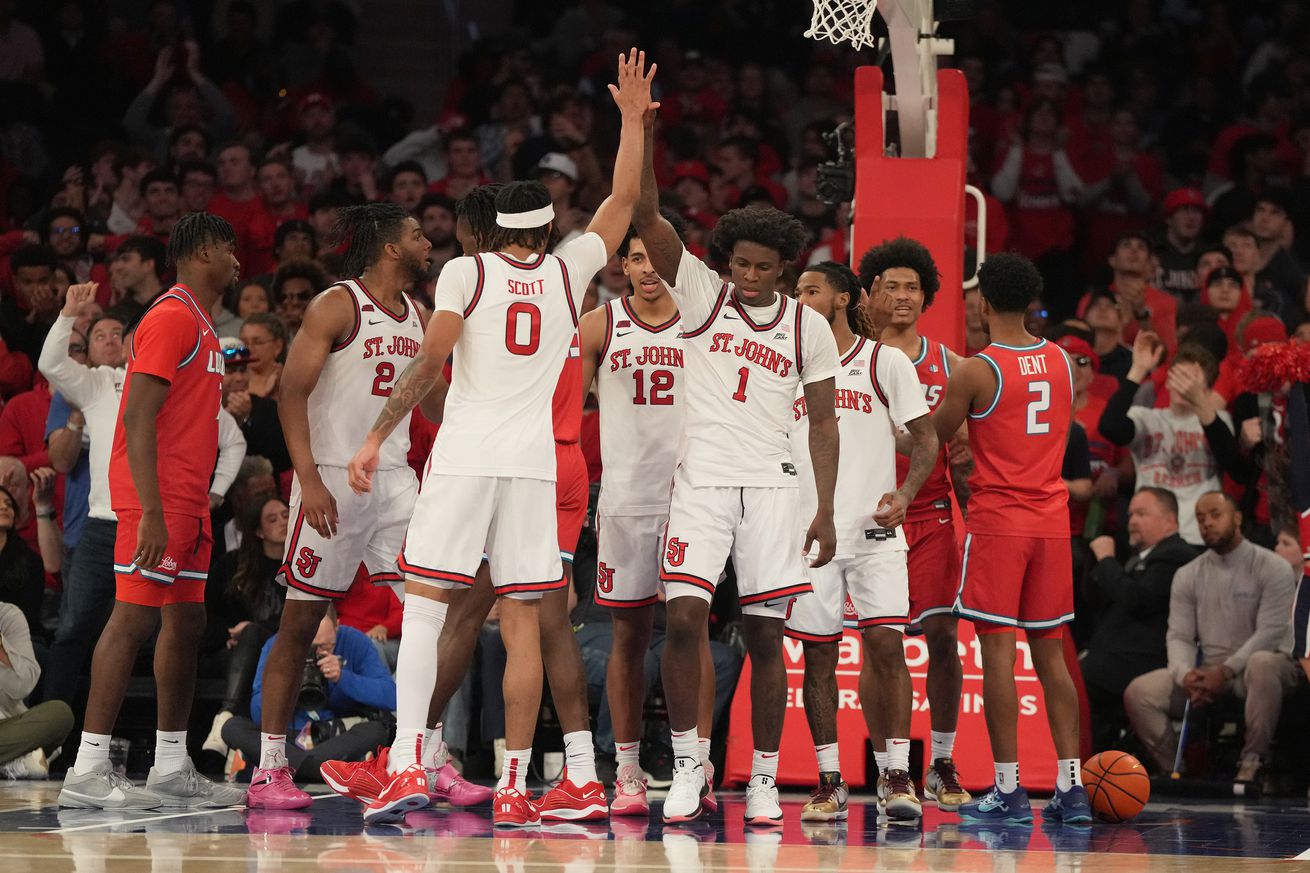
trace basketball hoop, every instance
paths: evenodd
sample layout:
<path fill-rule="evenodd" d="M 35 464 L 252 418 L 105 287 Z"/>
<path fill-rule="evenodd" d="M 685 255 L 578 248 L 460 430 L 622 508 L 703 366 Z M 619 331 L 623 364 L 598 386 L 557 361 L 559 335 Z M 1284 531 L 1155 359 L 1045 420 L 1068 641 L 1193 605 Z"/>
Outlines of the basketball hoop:
<path fill-rule="evenodd" d="M 803 35 L 818 40 L 826 40 L 834 44 L 849 43 L 854 49 L 859 50 L 874 43 L 871 27 L 872 20 L 877 8 L 877 0 L 813 0 L 814 9 L 810 29 Z"/>

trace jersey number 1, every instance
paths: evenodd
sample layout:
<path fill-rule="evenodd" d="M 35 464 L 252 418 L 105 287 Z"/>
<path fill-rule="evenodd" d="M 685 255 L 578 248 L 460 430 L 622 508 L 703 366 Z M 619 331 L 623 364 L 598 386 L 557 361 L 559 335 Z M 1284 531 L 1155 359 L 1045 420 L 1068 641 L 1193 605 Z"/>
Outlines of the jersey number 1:
<path fill-rule="evenodd" d="M 1029 393 L 1035 397 L 1027 406 L 1026 427 L 1026 433 L 1032 435 L 1050 433 L 1050 422 L 1038 421 L 1038 414 L 1049 411 L 1051 404 L 1051 387 L 1049 382 L 1041 381 L 1029 383 Z"/>
<path fill-rule="evenodd" d="M 747 383 L 750 372 L 746 367 L 739 368 L 739 384 L 736 392 L 732 395 L 732 399 L 738 402 L 746 403 L 746 391 Z"/>
<path fill-rule="evenodd" d="M 507 350 L 516 355 L 527 356 L 533 355 L 539 348 L 541 324 L 541 312 L 535 304 L 519 301 L 510 305 L 507 310 L 506 341 Z M 524 320 L 523 316 L 526 316 L 527 340 L 522 340 Z"/>

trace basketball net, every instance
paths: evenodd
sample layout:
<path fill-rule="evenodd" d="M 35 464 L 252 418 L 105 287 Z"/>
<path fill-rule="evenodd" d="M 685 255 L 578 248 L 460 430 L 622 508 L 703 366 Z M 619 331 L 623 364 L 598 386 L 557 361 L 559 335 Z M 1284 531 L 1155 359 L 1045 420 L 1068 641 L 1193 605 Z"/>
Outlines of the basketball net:
<path fill-rule="evenodd" d="M 817 40 L 826 40 L 834 44 L 849 43 L 857 50 L 874 43 L 871 27 L 872 19 L 877 7 L 877 0 L 814 0 L 811 25 L 804 35 Z"/>

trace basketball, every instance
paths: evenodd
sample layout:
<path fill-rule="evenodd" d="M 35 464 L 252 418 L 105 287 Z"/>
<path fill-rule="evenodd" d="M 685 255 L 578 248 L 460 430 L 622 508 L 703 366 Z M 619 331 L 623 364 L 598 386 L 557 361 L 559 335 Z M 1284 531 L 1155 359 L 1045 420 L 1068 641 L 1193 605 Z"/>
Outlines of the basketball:
<path fill-rule="evenodd" d="M 1083 766 L 1083 780 L 1095 815 L 1103 821 L 1114 823 L 1129 821 L 1138 815 L 1147 803 L 1150 793 L 1150 782 L 1146 771 L 1135 757 L 1120 751 L 1107 751 L 1092 756 Z"/>

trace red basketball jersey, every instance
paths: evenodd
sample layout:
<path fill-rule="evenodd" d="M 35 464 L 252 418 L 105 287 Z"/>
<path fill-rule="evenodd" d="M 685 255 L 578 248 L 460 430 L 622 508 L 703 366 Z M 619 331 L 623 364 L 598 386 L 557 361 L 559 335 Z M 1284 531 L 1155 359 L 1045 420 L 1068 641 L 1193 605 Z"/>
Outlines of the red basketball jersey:
<path fill-rule="evenodd" d="M 155 301 L 140 322 L 131 339 L 126 379 L 115 429 L 109 472 L 112 505 L 115 510 L 141 510 L 141 502 L 129 470 L 122 413 L 130 398 L 134 373 L 151 374 L 170 383 L 169 393 L 156 419 L 158 481 L 164 512 L 196 517 L 209 516 L 209 488 L 218 452 L 218 417 L 221 406 L 223 356 L 212 322 L 186 286 L 178 284 Z"/>
<path fill-rule="evenodd" d="M 579 336 L 575 333 L 569 348 L 564 366 L 559 378 L 552 400 L 552 414 L 554 438 L 557 443 L 576 443 L 580 441 L 582 412 L 582 372 Z"/>
<path fill-rule="evenodd" d="M 1069 537 L 1068 492 L 1061 475 L 1072 411 L 1072 369 L 1061 347 L 1042 339 L 1032 346 L 1016 347 L 992 343 L 976 356 L 991 366 L 997 382 L 996 395 L 983 410 L 969 412 L 969 434 L 975 469 L 969 480 L 971 493 L 966 522 L 968 532 L 1048 538 Z"/>
<path fill-rule="evenodd" d="M 947 476 L 947 454 L 944 442 L 940 449 L 932 471 L 907 511 L 906 520 L 911 522 L 940 517 L 949 512 L 952 489 Z M 922 336 L 919 354 L 912 360 L 924 392 L 925 400 L 930 411 L 934 411 L 939 405 L 944 395 L 949 374 L 949 367 L 946 346 Z M 909 468 L 909 457 L 897 453 L 897 483 L 903 483 Z"/>

